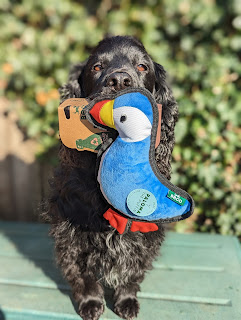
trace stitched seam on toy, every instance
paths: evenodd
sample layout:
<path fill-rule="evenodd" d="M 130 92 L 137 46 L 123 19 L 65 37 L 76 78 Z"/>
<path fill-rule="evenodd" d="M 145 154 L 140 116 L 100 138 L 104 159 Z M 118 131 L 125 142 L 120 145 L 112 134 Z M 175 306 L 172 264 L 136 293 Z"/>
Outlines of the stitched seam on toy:
<path fill-rule="evenodd" d="M 148 94 L 146 95 L 151 103 L 153 112 L 153 123 L 151 135 L 151 140 L 149 154 L 149 161 L 151 166 L 154 173 L 157 177 L 166 187 L 185 198 L 186 199 L 190 202 L 190 210 L 186 213 L 178 217 L 171 218 L 169 219 L 165 219 L 166 222 L 182 220 L 187 218 L 193 213 L 194 209 L 194 201 L 192 197 L 185 191 L 176 186 L 173 185 L 170 181 L 166 180 L 165 179 L 160 172 L 157 166 L 155 158 L 155 149 L 156 135 L 156 131 L 158 127 L 158 108 L 155 108 L 155 102 L 154 102 L 152 97 Z"/>

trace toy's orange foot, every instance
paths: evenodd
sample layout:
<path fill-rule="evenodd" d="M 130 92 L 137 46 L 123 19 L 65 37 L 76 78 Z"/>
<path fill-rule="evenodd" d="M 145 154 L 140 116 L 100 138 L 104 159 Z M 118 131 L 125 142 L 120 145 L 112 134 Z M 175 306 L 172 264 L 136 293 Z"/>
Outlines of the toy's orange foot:
<path fill-rule="evenodd" d="M 116 301 L 114 308 L 114 312 L 119 316 L 124 319 L 131 320 L 137 317 L 139 310 L 139 303 L 136 297 L 130 297 L 122 299 Z"/>
<path fill-rule="evenodd" d="M 102 302 L 98 300 L 92 299 L 91 300 L 81 303 L 81 304 L 79 308 L 79 313 L 82 319 L 85 320 L 98 320 L 103 313 L 104 311 L 104 306 Z"/>

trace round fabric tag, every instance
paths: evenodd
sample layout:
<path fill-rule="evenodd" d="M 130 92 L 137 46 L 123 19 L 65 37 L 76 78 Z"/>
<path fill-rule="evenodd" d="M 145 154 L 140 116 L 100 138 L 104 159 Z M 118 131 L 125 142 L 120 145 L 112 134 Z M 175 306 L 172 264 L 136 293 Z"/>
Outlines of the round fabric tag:
<path fill-rule="evenodd" d="M 157 206 L 157 202 L 155 197 L 152 193 L 147 190 L 143 189 L 136 189 L 132 191 L 131 191 L 127 197 L 127 205 L 130 211 L 134 214 L 138 216 L 146 216 L 150 215 L 156 210 Z"/>

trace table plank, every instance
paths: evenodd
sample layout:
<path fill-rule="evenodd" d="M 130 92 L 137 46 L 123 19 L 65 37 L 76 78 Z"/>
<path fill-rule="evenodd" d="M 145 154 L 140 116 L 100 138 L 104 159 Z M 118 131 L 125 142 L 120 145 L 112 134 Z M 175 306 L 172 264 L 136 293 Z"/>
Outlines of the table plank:
<path fill-rule="evenodd" d="M 146 277 L 141 286 L 141 292 L 138 294 L 141 306 L 141 310 L 138 319 L 178 319 L 182 320 L 195 319 L 229 319 L 236 320 L 241 319 L 240 295 L 241 281 L 241 270 L 240 245 L 235 237 L 205 234 L 180 234 L 169 232 L 165 243 L 161 248 L 161 254 L 155 262 L 153 270 L 147 273 Z M 49 226 L 44 224 L 22 223 L 12 223 L 0 222 L 0 309 L 3 315 L 1 320 L 26 319 L 80 319 L 77 315 L 70 298 L 70 289 L 55 266 L 53 255 L 53 241 L 47 236 Z M 107 306 L 102 319 L 119 319 Z M 107 297 L 107 305 L 110 305 L 109 301 L 110 297 Z"/>

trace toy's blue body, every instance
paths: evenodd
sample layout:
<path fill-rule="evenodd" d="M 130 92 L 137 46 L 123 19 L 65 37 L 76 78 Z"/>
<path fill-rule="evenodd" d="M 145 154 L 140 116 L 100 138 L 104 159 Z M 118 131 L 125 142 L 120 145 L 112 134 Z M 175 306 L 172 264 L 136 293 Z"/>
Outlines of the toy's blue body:
<path fill-rule="evenodd" d="M 102 155 L 98 173 L 98 180 L 102 193 L 111 206 L 131 218 L 149 221 L 163 220 L 165 222 L 175 221 L 187 218 L 192 214 L 194 206 L 194 202 L 191 196 L 185 191 L 175 186 L 165 177 L 161 174 L 157 167 L 155 159 L 155 145 L 159 144 L 159 136 L 161 120 L 158 107 L 149 91 L 145 89 L 136 89 L 132 88 L 125 91 L 102 100 L 94 101 L 89 107 L 88 120 L 95 125 L 105 126 L 116 129 L 119 134 L 116 139 Z"/>
<path fill-rule="evenodd" d="M 133 218 L 150 221 L 162 219 L 167 220 L 179 220 L 185 217 L 186 213 L 190 212 L 190 202 L 186 199 L 182 205 L 179 204 L 167 197 L 170 184 L 168 180 L 162 176 L 160 180 L 153 171 L 153 167 L 150 163 L 151 133 L 153 122 L 153 108 L 148 98 L 139 92 L 123 94 L 114 100 L 113 108 L 115 123 L 119 135 L 109 148 L 102 156 L 98 174 L 98 180 L 103 194 L 107 201 L 115 208 L 126 215 Z M 132 142 L 123 129 L 121 121 L 117 124 L 115 120 L 119 118 L 118 108 L 123 108 L 119 110 L 136 110 L 138 115 L 143 113 L 146 117 L 147 128 L 145 132 L 146 137 L 142 140 Z M 156 199 L 157 205 L 155 209 L 151 214 L 145 215 L 137 215 L 133 213 L 127 205 L 127 197 L 133 190 L 144 189 L 151 193 Z M 127 113 L 127 119 L 131 120 L 131 116 Z M 131 131 L 134 126 L 130 123 Z M 146 134 L 149 129 L 150 135 Z M 164 179 L 166 185 L 162 184 Z M 118 117 L 114 115 L 118 112 Z M 148 128 L 148 122 L 150 122 L 150 126 Z M 139 134 L 139 128 L 136 133 Z"/>
<path fill-rule="evenodd" d="M 117 138 L 103 156 L 98 179 L 101 186 L 102 192 L 109 203 L 117 209 L 128 216 L 143 220 L 151 221 L 160 219 L 170 219 L 180 215 L 180 209 L 182 210 L 181 214 L 184 214 L 190 210 L 190 204 L 187 200 L 182 207 L 178 204 L 166 197 L 169 189 L 160 182 L 154 173 L 149 162 L 150 137 L 146 138 L 145 140 L 131 143 L 127 143 L 118 136 Z M 126 203 L 123 199 L 126 199 L 130 192 L 141 188 L 150 191 L 155 197 L 157 201 L 157 209 L 150 215 L 144 217 L 135 215 L 129 210 Z"/>

